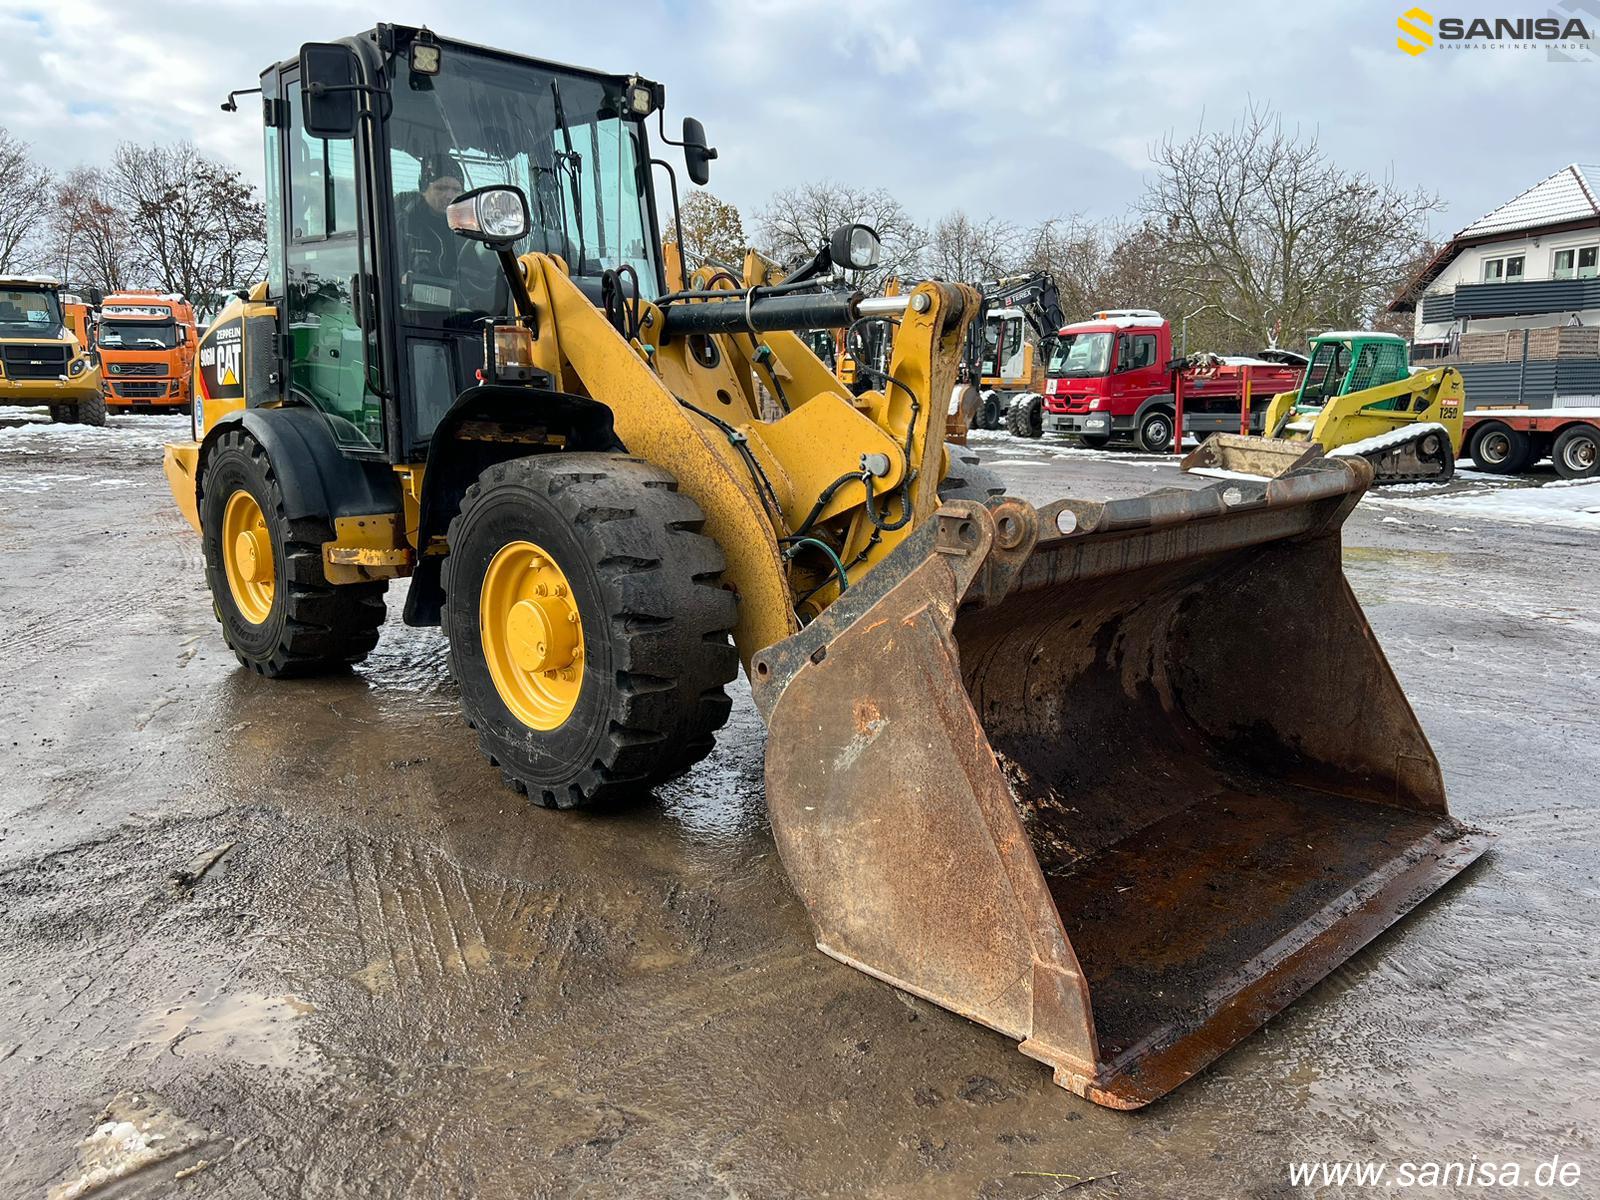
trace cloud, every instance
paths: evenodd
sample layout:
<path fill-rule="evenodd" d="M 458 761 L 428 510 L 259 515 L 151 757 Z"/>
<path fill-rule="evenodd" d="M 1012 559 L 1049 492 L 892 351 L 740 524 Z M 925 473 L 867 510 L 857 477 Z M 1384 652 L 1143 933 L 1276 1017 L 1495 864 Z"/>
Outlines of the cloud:
<path fill-rule="evenodd" d="M 1228 125 L 1253 101 L 1273 104 L 1288 124 L 1314 130 L 1341 165 L 1440 191 L 1450 205 L 1440 230 L 1449 233 L 1569 161 L 1600 158 L 1589 120 L 1600 64 L 1551 64 L 1542 52 L 1431 52 L 1413 60 L 1395 50 L 1393 5 L 1293 5 L 1257 0 L 1219 6 L 1166 3 L 1113 7 L 1089 0 L 1006 0 L 977 7 L 962 0 L 659 0 L 604 10 L 590 4 L 485 2 L 452 10 L 406 0 L 385 6 L 336 0 L 272 4 L 60 0 L 46 8 L 0 12 L 0 42 L 9 48 L 0 86 L 0 119 L 55 170 L 108 159 L 117 142 L 189 140 L 260 178 L 260 132 L 251 103 L 229 116 L 216 107 L 230 89 L 253 86 L 262 67 L 295 54 L 301 42 L 350 35 L 382 19 L 432 24 L 445 34 L 547 58 L 642 74 L 666 82 L 672 121 L 689 112 L 702 118 L 721 152 L 711 187 L 751 217 L 773 190 L 824 177 L 889 189 L 926 223 L 955 207 L 1026 223 L 1062 213 L 1121 216 L 1141 193 L 1150 147 L 1165 135 Z"/>

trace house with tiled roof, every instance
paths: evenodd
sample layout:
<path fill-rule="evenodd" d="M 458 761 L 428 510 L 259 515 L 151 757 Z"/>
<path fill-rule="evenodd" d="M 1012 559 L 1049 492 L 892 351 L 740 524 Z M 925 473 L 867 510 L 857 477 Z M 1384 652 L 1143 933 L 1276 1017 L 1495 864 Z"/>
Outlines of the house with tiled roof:
<path fill-rule="evenodd" d="M 1565 396 L 1592 397 L 1600 392 L 1600 165 L 1572 163 L 1460 230 L 1432 257 L 1388 308 L 1393 313 L 1414 313 L 1413 361 L 1454 362 L 1466 378 L 1469 408 L 1491 403 L 1542 403 Z"/>

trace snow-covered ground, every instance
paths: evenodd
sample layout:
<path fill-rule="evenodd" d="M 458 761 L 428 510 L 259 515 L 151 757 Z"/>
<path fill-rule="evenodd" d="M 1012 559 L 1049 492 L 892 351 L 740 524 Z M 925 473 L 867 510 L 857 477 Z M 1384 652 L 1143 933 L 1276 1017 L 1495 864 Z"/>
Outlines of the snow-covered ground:
<path fill-rule="evenodd" d="M 116 448 L 121 452 L 137 451 L 140 459 L 147 457 L 146 451 L 153 451 L 158 463 L 162 446 L 168 442 L 188 437 L 192 426 L 188 415 L 126 415 L 112 412 L 105 427 L 52 423 L 44 410 L 0 408 L 0 456 L 49 454 L 58 455 L 82 449 L 92 451 Z"/>
<path fill-rule="evenodd" d="M 1468 485 L 1399 485 L 1409 489 L 1403 493 L 1393 486 L 1372 491 L 1364 501 L 1384 509 L 1421 511 L 1454 519 L 1458 524 L 1484 518 L 1515 523 L 1600 531 L 1600 480 L 1547 480 L 1530 484 L 1527 479 L 1462 473 Z"/>

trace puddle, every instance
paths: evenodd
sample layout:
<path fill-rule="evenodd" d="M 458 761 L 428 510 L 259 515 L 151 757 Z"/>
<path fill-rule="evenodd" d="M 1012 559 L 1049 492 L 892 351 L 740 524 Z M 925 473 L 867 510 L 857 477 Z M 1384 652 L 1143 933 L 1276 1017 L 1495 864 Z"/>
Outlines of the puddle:
<path fill-rule="evenodd" d="M 289 1072 L 322 1071 L 321 1055 L 304 1045 L 295 1026 L 298 1019 L 315 1010 L 313 1006 L 291 995 L 271 996 L 249 992 L 219 994 L 204 1000 L 194 1000 L 147 1019 L 136 1031 L 135 1045 L 147 1045 L 155 1051 L 181 1059 L 219 1058 Z"/>
<path fill-rule="evenodd" d="M 151 1196 L 171 1194 L 170 1184 L 199 1170 L 204 1160 L 184 1166 L 181 1159 L 210 1142 L 213 1134 L 160 1107 L 153 1097 L 130 1093 L 118 1094 L 100 1115 L 97 1125 L 79 1146 L 79 1160 L 69 1177 L 49 1189 L 48 1200 L 71 1200 L 103 1194 L 114 1189 L 117 1196 L 129 1196 L 131 1191 L 119 1185 L 135 1176 L 146 1175 L 149 1188 L 138 1193 Z M 172 1171 L 170 1180 L 166 1170 L 152 1170 L 165 1163 Z"/>

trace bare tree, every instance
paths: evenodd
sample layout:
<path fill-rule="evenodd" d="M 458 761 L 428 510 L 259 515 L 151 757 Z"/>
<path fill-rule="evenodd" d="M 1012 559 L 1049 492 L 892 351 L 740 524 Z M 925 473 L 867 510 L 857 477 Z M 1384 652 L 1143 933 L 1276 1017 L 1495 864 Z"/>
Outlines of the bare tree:
<path fill-rule="evenodd" d="M 1014 273 L 1020 266 L 1021 237 L 1015 226 L 992 215 L 976 222 L 964 210 L 958 209 L 936 222 L 924 256 L 924 267 L 929 275 L 946 280 L 971 282 L 1002 277 Z"/>
<path fill-rule="evenodd" d="M 681 203 L 680 215 L 683 231 L 686 268 L 691 271 L 708 262 L 712 262 L 738 270 L 749 247 L 741 216 L 736 206 L 704 190 L 691 192 Z M 676 240 L 676 230 L 669 221 L 665 237 L 668 242 Z"/>
<path fill-rule="evenodd" d="M 46 260 L 45 234 L 53 203 L 51 173 L 34 159 L 29 146 L 0 126 L 0 274 L 16 273 L 37 268 Z"/>
<path fill-rule="evenodd" d="M 93 167 L 79 166 L 67 174 L 56 191 L 56 209 L 52 217 L 55 256 L 62 278 L 70 283 L 109 292 L 129 286 L 128 271 L 132 250 L 130 231 L 103 172 Z"/>
<path fill-rule="evenodd" d="M 1199 132 L 1183 142 L 1166 139 L 1151 152 L 1156 169 L 1139 207 L 1151 230 L 1159 230 L 1172 284 L 1198 301 L 1215 303 L 1238 317 L 1258 341 L 1275 334 L 1285 344 L 1297 344 L 1312 332 L 1333 325 L 1372 323 L 1424 242 L 1426 218 L 1441 207 L 1438 197 L 1423 190 L 1404 191 L 1392 181 L 1344 171 L 1328 159 L 1313 134 L 1287 130 L 1268 106 L 1252 106 L 1238 123 L 1225 132 Z"/>
<path fill-rule="evenodd" d="M 826 244 L 833 230 L 842 224 L 863 223 L 875 228 L 883 243 L 883 257 L 876 270 L 845 273 L 848 283 L 868 291 L 875 290 L 892 274 L 916 271 L 928 236 L 896 199 L 883 189 L 864 190 L 823 180 L 777 192 L 759 215 L 762 250 L 775 260 L 793 266 L 809 259 L 819 246 Z"/>
<path fill-rule="evenodd" d="M 238 286 L 246 285 L 262 272 L 265 260 L 265 215 L 253 189 L 235 170 L 202 154 L 194 145 L 182 141 L 171 146 L 122 144 L 114 155 L 110 178 L 112 191 L 123 210 L 134 240 L 134 266 L 147 282 L 200 302 Z"/>

